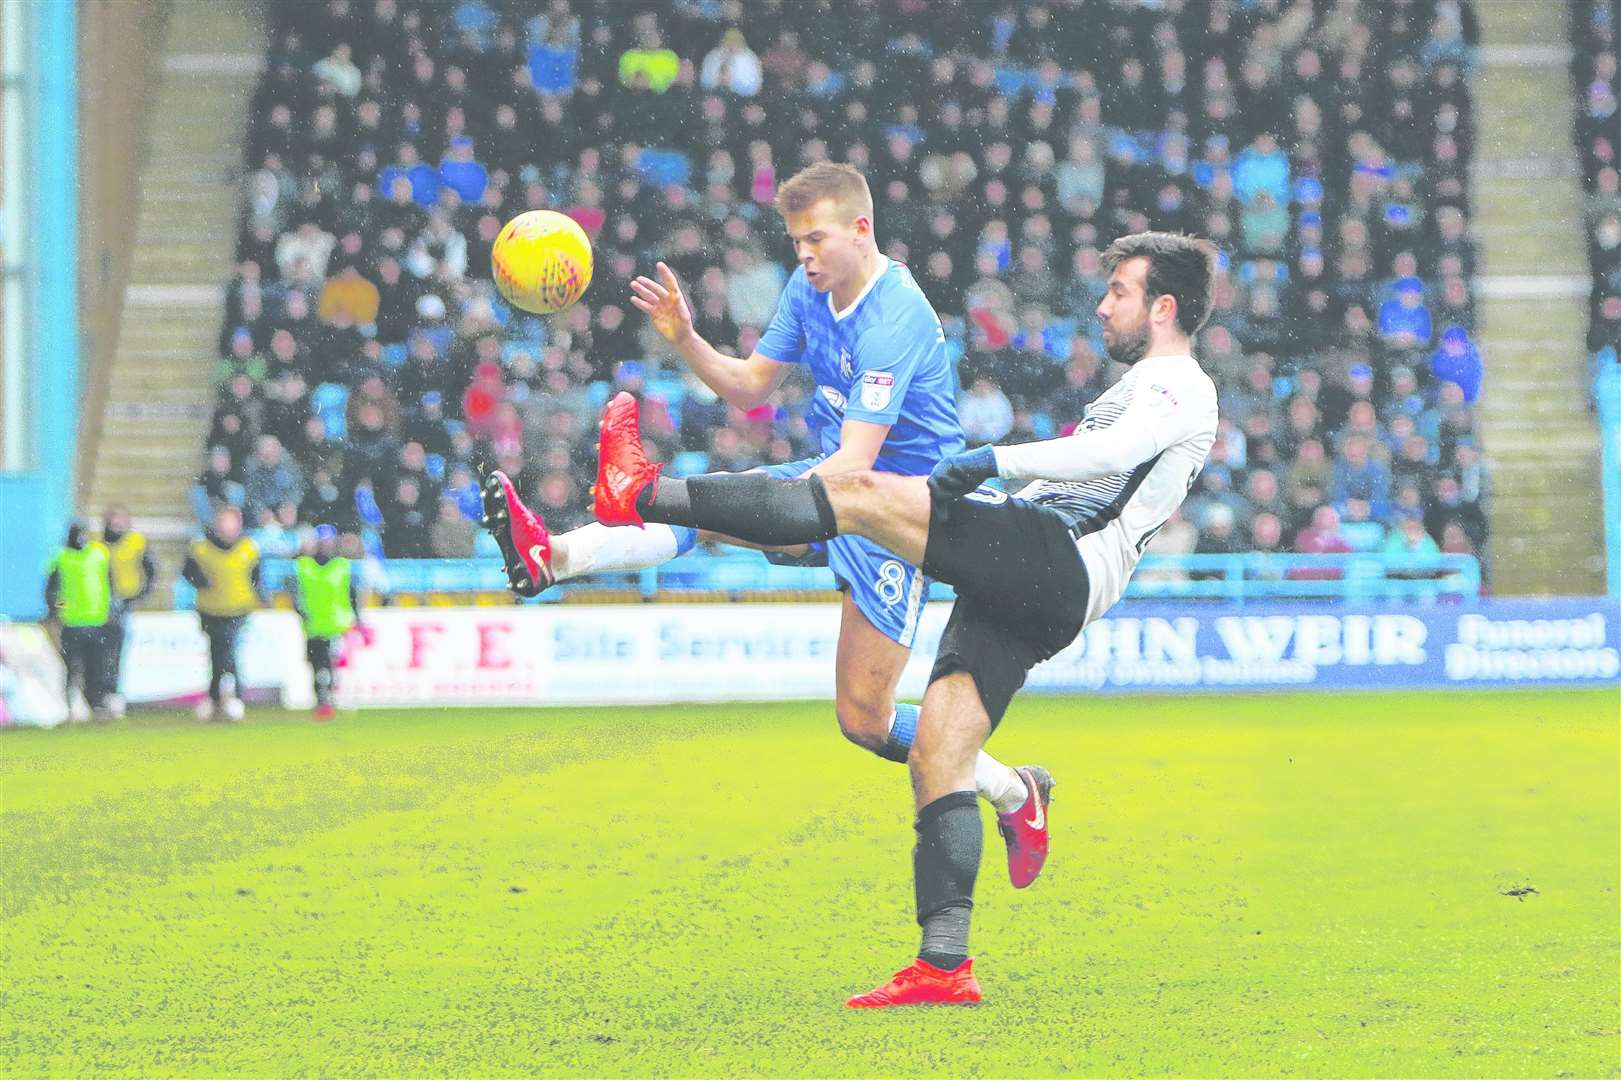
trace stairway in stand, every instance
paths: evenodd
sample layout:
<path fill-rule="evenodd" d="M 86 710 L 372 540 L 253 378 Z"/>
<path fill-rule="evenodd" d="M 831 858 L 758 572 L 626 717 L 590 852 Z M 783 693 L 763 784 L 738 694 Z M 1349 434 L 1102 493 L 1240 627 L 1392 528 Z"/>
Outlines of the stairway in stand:
<path fill-rule="evenodd" d="M 1492 589 L 1497 595 L 1601 594 L 1604 590 L 1599 447 L 1597 424 L 1589 411 L 1585 360 L 1586 306 L 1589 284 L 1582 230 L 1582 198 L 1572 137 L 1572 102 L 1567 31 L 1561 6 L 1506 0 L 1484 0 L 1478 6 L 1484 39 L 1475 90 L 1479 127 L 1475 165 L 1475 220 L 1484 276 L 1478 281 L 1486 374 L 1478 416 L 1492 473 L 1493 494 L 1490 508 Z"/>
<path fill-rule="evenodd" d="M 213 398 L 211 380 L 223 310 L 223 291 L 232 271 L 247 111 L 264 57 L 264 34 L 257 5 L 245 0 L 173 0 L 144 149 L 131 268 L 115 350 L 99 416 L 87 416 L 83 438 L 95 441 L 81 511 L 96 517 L 109 503 L 124 503 L 151 539 L 160 565 L 160 583 L 151 603 L 168 605 L 187 537 L 194 531 L 189 489 L 200 468 Z"/>

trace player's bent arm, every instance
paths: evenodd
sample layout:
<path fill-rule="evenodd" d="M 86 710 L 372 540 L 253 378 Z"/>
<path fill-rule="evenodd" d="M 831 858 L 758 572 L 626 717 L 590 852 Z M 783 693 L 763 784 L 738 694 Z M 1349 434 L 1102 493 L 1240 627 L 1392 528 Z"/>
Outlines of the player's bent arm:
<path fill-rule="evenodd" d="M 756 351 L 745 359 L 722 354 L 693 330 L 675 343 L 677 350 L 694 374 L 727 403 L 746 412 L 764 403 L 786 378 L 792 365 L 779 362 Z"/>
<path fill-rule="evenodd" d="M 810 470 L 809 474 L 828 475 L 872 469 L 890 430 L 890 425 L 878 424 L 867 421 L 848 419 L 842 423 L 839 448 Z"/>

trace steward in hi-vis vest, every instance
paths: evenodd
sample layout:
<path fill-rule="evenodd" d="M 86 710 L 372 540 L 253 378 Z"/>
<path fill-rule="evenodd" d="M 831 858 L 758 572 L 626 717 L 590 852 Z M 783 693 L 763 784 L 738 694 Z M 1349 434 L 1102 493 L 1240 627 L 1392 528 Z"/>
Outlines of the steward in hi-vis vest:
<path fill-rule="evenodd" d="M 208 700 L 199 703 L 198 716 L 205 719 L 211 713 L 232 720 L 240 720 L 244 709 L 238 693 L 236 642 L 247 615 L 261 606 L 261 567 L 257 544 L 242 535 L 241 511 L 227 504 L 216 511 L 213 528 L 191 545 L 181 576 L 196 588 L 196 606 L 203 631 L 208 638 L 211 669 Z"/>
<path fill-rule="evenodd" d="M 319 720 L 330 719 L 334 712 L 333 699 L 335 651 L 339 642 L 358 620 L 359 606 L 357 582 L 349 559 L 338 554 L 336 528 L 324 524 L 316 527 L 314 553 L 301 555 L 296 561 L 290 594 L 295 608 L 303 620 L 309 661 L 312 668 L 316 701 L 315 717 Z"/>
<path fill-rule="evenodd" d="M 92 709 L 100 716 L 106 708 L 109 689 L 106 682 L 105 637 L 112 606 L 112 588 L 109 551 L 102 543 L 90 539 L 85 524 L 75 521 L 68 529 L 65 547 L 59 550 L 50 563 L 45 585 L 46 619 L 60 622 L 61 646 L 66 668 L 66 695 L 71 719 L 85 720 Z"/>
<path fill-rule="evenodd" d="M 112 609 L 107 625 L 104 651 L 109 708 L 115 716 L 123 714 L 124 697 L 118 693 L 121 677 L 122 656 L 130 608 L 151 593 L 156 581 L 156 566 L 144 535 L 132 527 L 128 510 L 114 504 L 104 514 L 102 541 L 107 547 L 111 561 Z"/>

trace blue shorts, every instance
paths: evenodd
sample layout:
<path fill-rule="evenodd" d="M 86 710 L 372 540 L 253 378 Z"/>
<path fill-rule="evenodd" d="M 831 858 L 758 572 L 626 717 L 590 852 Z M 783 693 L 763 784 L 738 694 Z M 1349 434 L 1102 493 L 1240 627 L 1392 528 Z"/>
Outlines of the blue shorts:
<path fill-rule="evenodd" d="M 798 557 L 766 552 L 767 559 L 779 565 L 828 565 L 843 589 L 847 591 L 868 621 L 890 639 L 910 649 L 928 593 L 928 581 L 918 568 L 863 536 L 843 535 L 812 545 L 809 555 Z M 791 478 L 804 474 L 824 460 L 825 454 L 803 460 L 765 467 L 759 470 L 777 478 Z"/>

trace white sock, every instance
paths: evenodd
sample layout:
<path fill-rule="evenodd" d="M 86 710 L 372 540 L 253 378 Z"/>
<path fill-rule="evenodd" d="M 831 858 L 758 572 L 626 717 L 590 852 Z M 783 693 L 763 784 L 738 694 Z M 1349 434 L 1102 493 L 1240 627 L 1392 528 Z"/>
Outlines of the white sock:
<path fill-rule="evenodd" d="M 1029 797 L 1029 790 L 1022 777 L 1013 769 L 981 751 L 977 757 L 974 771 L 976 787 L 981 797 L 990 802 L 999 813 L 1011 813 L 1019 809 Z"/>
<path fill-rule="evenodd" d="M 632 526 L 610 527 L 594 522 L 555 538 L 551 570 L 556 580 L 560 581 L 593 573 L 639 570 L 659 565 L 676 557 L 678 550 L 677 538 L 669 525 L 650 523 L 645 529 Z"/>

